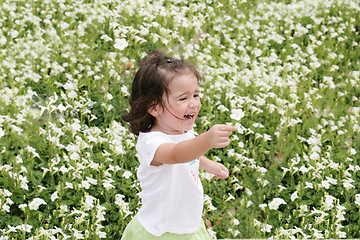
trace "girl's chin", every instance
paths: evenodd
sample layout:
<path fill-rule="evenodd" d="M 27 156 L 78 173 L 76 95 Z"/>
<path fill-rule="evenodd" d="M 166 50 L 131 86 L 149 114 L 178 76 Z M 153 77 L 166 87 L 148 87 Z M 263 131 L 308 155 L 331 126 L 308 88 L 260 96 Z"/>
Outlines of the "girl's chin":
<path fill-rule="evenodd" d="M 194 124 L 192 124 L 187 127 L 185 129 L 186 132 L 192 130 L 194 126 Z"/>

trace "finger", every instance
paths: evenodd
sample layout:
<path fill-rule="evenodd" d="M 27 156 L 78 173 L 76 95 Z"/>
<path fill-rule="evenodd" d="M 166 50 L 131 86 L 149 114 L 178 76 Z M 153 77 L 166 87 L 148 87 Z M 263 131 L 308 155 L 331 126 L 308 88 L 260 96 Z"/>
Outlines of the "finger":
<path fill-rule="evenodd" d="M 225 125 L 223 126 L 225 127 L 219 128 L 219 130 L 220 132 L 225 133 L 229 136 L 230 135 L 231 135 L 233 131 L 237 131 L 237 128 L 235 126 Z"/>
<path fill-rule="evenodd" d="M 225 172 L 226 174 L 226 178 L 229 177 L 229 172 L 227 168 Z"/>
<path fill-rule="evenodd" d="M 227 143 L 231 141 L 229 137 L 227 136 L 223 136 L 225 137 L 219 137 L 218 139 L 218 143 L 223 144 Z"/>
<path fill-rule="evenodd" d="M 230 131 L 230 132 L 238 130 L 236 129 L 238 128 L 232 125 L 221 125 L 224 127 L 222 129 L 225 131 Z"/>
<path fill-rule="evenodd" d="M 229 177 L 229 173 L 225 171 L 223 171 L 222 174 L 222 178 L 224 179 Z"/>
<path fill-rule="evenodd" d="M 221 170 L 217 177 L 217 178 L 221 178 L 224 179 L 228 177 L 230 175 L 225 171 Z"/>
<path fill-rule="evenodd" d="M 232 131 L 226 130 L 220 130 L 218 133 L 219 136 L 224 137 L 229 137 L 232 133 Z"/>
<path fill-rule="evenodd" d="M 228 137 L 227 140 L 219 141 L 216 147 L 217 148 L 223 148 L 229 145 L 231 141 Z"/>

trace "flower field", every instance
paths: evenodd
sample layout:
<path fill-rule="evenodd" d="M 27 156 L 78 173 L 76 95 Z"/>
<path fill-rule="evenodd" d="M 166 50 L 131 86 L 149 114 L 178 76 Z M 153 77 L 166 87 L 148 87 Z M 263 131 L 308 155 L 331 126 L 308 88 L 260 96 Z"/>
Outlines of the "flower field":
<path fill-rule="evenodd" d="M 204 219 L 211 234 L 216 238 L 360 238 L 360 36 L 360 2 L 356 0 L 250 0 L 173 0 L 169 1 L 119 0 L 20 0 L 0 2 L 0 240 L 11 239 L 119 239 L 125 227 L 140 206 L 140 188 L 136 176 L 138 163 L 135 150 L 136 139 L 121 120 L 121 115 L 128 107 L 129 90 L 139 60 L 150 50 L 159 48 L 173 56 L 194 62 L 202 75 L 201 90 L 202 108 L 194 130 L 200 133 L 219 123 L 232 123 L 239 130 L 233 134 L 231 145 L 223 149 L 213 149 L 206 155 L 211 159 L 222 162 L 230 169 L 230 178 L 220 181 L 202 171 L 201 176 L 205 192 Z"/>

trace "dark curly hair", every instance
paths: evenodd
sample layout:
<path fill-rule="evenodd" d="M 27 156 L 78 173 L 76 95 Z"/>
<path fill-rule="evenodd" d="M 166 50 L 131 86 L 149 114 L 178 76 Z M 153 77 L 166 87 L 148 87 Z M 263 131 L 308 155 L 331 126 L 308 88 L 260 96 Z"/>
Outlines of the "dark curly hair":
<path fill-rule="evenodd" d="M 141 61 L 139 61 L 139 69 L 136 73 L 132 84 L 131 93 L 129 101 L 130 107 L 130 111 L 122 115 L 122 119 L 129 124 L 129 129 L 133 134 L 137 135 L 141 132 L 148 132 L 155 123 L 155 118 L 147 112 L 150 106 L 158 104 L 164 106 L 163 98 L 164 94 L 168 95 L 168 87 L 170 83 L 175 76 L 186 72 L 193 72 L 199 81 L 200 79 L 200 75 L 196 68 L 191 64 L 183 60 L 176 59 L 168 56 L 160 50 L 154 50 L 149 52 L 147 56 Z"/>

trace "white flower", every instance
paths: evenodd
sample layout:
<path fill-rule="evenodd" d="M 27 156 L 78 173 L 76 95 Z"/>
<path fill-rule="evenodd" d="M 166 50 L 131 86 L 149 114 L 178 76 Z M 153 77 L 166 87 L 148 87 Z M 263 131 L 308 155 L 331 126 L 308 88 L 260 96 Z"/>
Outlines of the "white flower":
<path fill-rule="evenodd" d="M 334 204 L 333 206 L 333 201 L 337 199 L 336 198 L 330 195 L 326 195 L 325 198 L 324 204 L 325 210 L 329 210 L 333 208 Z"/>
<path fill-rule="evenodd" d="M 245 190 L 248 195 L 251 196 L 253 194 L 251 190 L 247 188 Z"/>
<path fill-rule="evenodd" d="M 216 239 L 216 232 L 211 228 L 207 228 L 207 231 L 212 238 Z"/>
<path fill-rule="evenodd" d="M 323 239 L 324 237 L 322 233 L 320 233 L 322 232 L 314 228 L 312 228 L 313 234 L 316 239 Z"/>
<path fill-rule="evenodd" d="M 14 203 L 10 198 L 6 198 L 6 199 L 5 203 L 11 205 Z"/>
<path fill-rule="evenodd" d="M 314 145 L 311 150 L 313 152 L 321 152 L 321 148 L 317 145 Z"/>
<path fill-rule="evenodd" d="M 75 232 L 73 233 L 75 238 L 78 239 L 84 239 L 84 235 L 80 232 L 82 231 L 78 231 L 78 230 L 73 228 L 72 230 Z"/>
<path fill-rule="evenodd" d="M 31 201 L 33 202 L 30 202 L 28 206 L 29 206 L 29 209 L 34 210 L 38 210 L 39 206 L 43 204 L 47 205 L 45 204 L 47 204 L 43 199 L 39 198 L 35 198 Z"/>
<path fill-rule="evenodd" d="M 268 224 L 262 224 L 261 229 L 262 232 L 271 232 L 272 226 Z"/>
<path fill-rule="evenodd" d="M 218 107 L 218 111 L 219 109 L 221 112 L 225 112 L 230 110 L 223 105 L 221 105 Z"/>
<path fill-rule="evenodd" d="M 140 33 L 142 36 L 150 34 L 149 33 L 149 29 L 144 27 L 141 27 Z"/>
<path fill-rule="evenodd" d="M 123 85 L 121 88 L 121 92 L 127 96 L 131 95 L 130 94 L 126 85 Z"/>
<path fill-rule="evenodd" d="M 8 197 L 12 196 L 12 194 L 9 190 L 5 189 L 1 190 L 0 188 L 0 193 L 4 194 L 2 195 Z"/>
<path fill-rule="evenodd" d="M 123 177 L 127 179 L 129 179 L 132 175 L 133 174 L 129 171 L 125 171 L 123 174 Z"/>
<path fill-rule="evenodd" d="M 346 232 L 339 231 L 335 233 L 337 234 L 339 238 L 346 238 Z"/>
<path fill-rule="evenodd" d="M 92 184 L 95 185 L 97 185 L 97 180 L 89 177 L 86 177 L 87 181 Z"/>
<path fill-rule="evenodd" d="M 115 204 L 119 206 L 121 206 L 123 204 L 124 200 L 122 199 L 126 196 L 120 194 L 116 194 L 115 199 Z"/>
<path fill-rule="evenodd" d="M 99 38 L 103 39 L 106 43 L 108 41 L 112 41 L 113 39 L 108 36 L 109 35 L 104 34 Z"/>
<path fill-rule="evenodd" d="M 341 221 L 345 220 L 344 215 L 347 213 L 343 210 L 346 210 L 346 207 L 339 205 L 336 206 L 337 210 L 337 213 L 335 217 L 337 218 L 337 222 L 340 221 Z M 340 224 L 339 226 L 341 226 Z"/>
<path fill-rule="evenodd" d="M 0 127 L 0 138 L 4 136 L 5 135 L 5 131 Z"/>
<path fill-rule="evenodd" d="M 36 149 L 30 146 L 28 146 L 25 148 L 35 156 L 39 158 L 41 157 L 39 155 L 36 151 Z"/>
<path fill-rule="evenodd" d="M 70 98 L 76 98 L 77 97 L 77 93 L 73 90 L 71 90 L 68 94 L 67 96 Z"/>
<path fill-rule="evenodd" d="M 30 233 L 32 228 L 32 226 L 28 224 L 23 224 L 16 227 L 16 228 L 22 231 Z"/>
<path fill-rule="evenodd" d="M 112 185 L 112 181 L 113 182 L 115 181 L 109 178 L 108 178 L 104 180 L 103 183 L 103 187 L 107 189 L 114 188 L 116 188 Z"/>
<path fill-rule="evenodd" d="M 119 50 L 124 50 L 128 45 L 128 41 L 127 43 L 126 39 L 122 38 L 123 39 L 115 39 L 114 49 L 115 48 Z"/>
<path fill-rule="evenodd" d="M 353 148 L 350 149 L 350 154 L 353 155 L 354 155 L 358 152 Z M 0 132 L 0 136 L 1 138 L 1 134 Z"/>
<path fill-rule="evenodd" d="M 234 225 L 236 225 L 236 226 L 240 224 L 239 220 L 235 218 L 233 220 Z"/>
<path fill-rule="evenodd" d="M 51 196 L 51 201 L 56 201 L 54 200 L 58 198 L 58 193 L 56 190 Z"/>
<path fill-rule="evenodd" d="M 241 117 L 242 119 L 245 115 L 242 109 L 232 109 L 231 111 L 230 118 L 237 121 L 241 120 Z"/>
<path fill-rule="evenodd" d="M 112 100 L 113 98 L 112 94 L 108 93 L 107 92 L 106 97 L 108 100 Z"/>
<path fill-rule="evenodd" d="M 19 207 L 19 209 L 24 210 L 27 206 L 27 204 L 21 204 L 17 207 Z"/>
<path fill-rule="evenodd" d="M 266 204 L 261 204 L 258 206 L 262 209 L 263 209 L 268 205 Z"/>
<path fill-rule="evenodd" d="M 5 38 L 3 35 L 1 35 L 0 40 L 0 46 L 5 45 L 7 42 L 6 36 Z"/>
<path fill-rule="evenodd" d="M 324 187 L 325 189 L 329 189 L 330 185 L 330 183 L 328 181 L 324 180 L 324 182 L 323 180 L 319 186 L 320 187 Z"/>
<path fill-rule="evenodd" d="M 286 203 L 283 199 L 279 198 L 275 198 L 268 204 L 269 208 L 269 209 L 276 210 L 278 209 L 281 204 L 286 204 Z"/>
<path fill-rule="evenodd" d="M 298 216 L 305 216 L 304 213 L 308 211 L 308 206 L 306 205 L 301 205 L 300 208 L 300 215 Z"/>
<path fill-rule="evenodd" d="M 264 134 L 264 140 L 267 141 L 272 140 L 271 136 L 267 134 Z"/>
<path fill-rule="evenodd" d="M 89 182 L 85 180 L 86 181 L 82 181 L 82 183 L 78 186 L 81 187 L 82 187 L 86 189 L 89 189 L 91 185 L 90 184 Z"/>
<path fill-rule="evenodd" d="M 299 170 L 300 171 L 303 173 L 306 173 L 310 170 L 304 166 L 301 166 Z"/>
<path fill-rule="evenodd" d="M 310 155 L 310 159 L 315 160 L 319 160 L 320 159 L 320 155 L 316 152 L 314 152 Z"/>
<path fill-rule="evenodd" d="M 329 177 L 326 177 L 326 180 L 332 184 L 335 185 L 337 184 L 337 180 L 333 178 Z"/>
<path fill-rule="evenodd" d="M 235 200 L 235 197 L 229 193 L 228 192 L 229 196 L 225 201 L 226 202 L 231 200 Z"/>
<path fill-rule="evenodd" d="M 313 189 L 313 184 L 309 182 L 305 182 L 306 187 L 309 188 Z"/>
<path fill-rule="evenodd" d="M 296 190 L 291 196 L 291 200 L 294 201 L 295 201 L 296 198 L 298 198 L 298 193 Z"/>
<path fill-rule="evenodd" d="M 68 206 L 66 205 L 61 205 L 60 208 L 60 212 L 61 212 L 60 216 L 65 216 L 64 213 L 67 212 L 68 212 Z"/>
<path fill-rule="evenodd" d="M 85 202 L 84 200 L 83 206 L 84 206 L 86 211 L 92 209 L 94 206 L 94 204 L 93 204 L 96 199 L 95 197 L 88 195 L 85 196 Z"/>
<path fill-rule="evenodd" d="M 307 141 L 308 144 L 313 145 L 320 145 L 321 143 L 321 139 L 318 138 L 314 136 L 311 136 Z"/>
<path fill-rule="evenodd" d="M 99 231 L 95 234 L 97 234 L 99 238 L 106 238 L 106 232 Z"/>
<path fill-rule="evenodd" d="M 10 206 L 6 204 L 5 203 L 2 207 L 2 211 L 9 212 L 10 212 Z"/>
<path fill-rule="evenodd" d="M 360 194 L 356 194 L 355 197 L 355 204 L 359 206 L 360 206 Z"/>
<path fill-rule="evenodd" d="M 343 183 L 343 188 L 344 186 L 346 190 L 349 190 L 350 188 L 354 188 L 356 187 L 352 184 L 353 180 L 348 178 L 346 179 L 345 179 Z"/>

